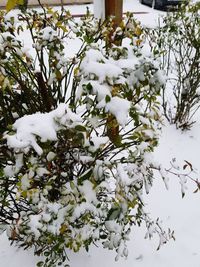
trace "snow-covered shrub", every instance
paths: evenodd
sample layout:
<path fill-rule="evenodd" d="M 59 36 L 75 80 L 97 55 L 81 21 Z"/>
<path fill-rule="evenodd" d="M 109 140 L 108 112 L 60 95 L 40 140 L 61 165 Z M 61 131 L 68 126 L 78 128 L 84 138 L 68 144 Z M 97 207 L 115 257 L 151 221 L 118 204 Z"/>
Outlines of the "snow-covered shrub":
<path fill-rule="evenodd" d="M 200 74 L 199 76 L 200 63 L 200 4 L 198 0 L 193 3 L 191 0 L 190 4 L 184 5 L 175 12 L 170 12 L 164 17 L 160 27 L 150 32 L 154 52 L 162 54 L 162 68 L 165 69 L 168 79 L 167 86 L 167 90 L 163 91 L 163 105 L 166 118 L 172 123 L 176 124 L 178 128 L 186 129 L 191 127 L 191 125 L 195 122 L 192 120 L 194 115 L 200 106 L 200 96 L 199 92 L 200 88 Z"/>
<path fill-rule="evenodd" d="M 151 221 L 144 209 L 143 196 L 144 190 L 148 193 L 153 181 L 153 165 L 151 154 L 158 141 L 158 132 L 160 125 L 160 106 L 157 100 L 163 85 L 163 80 L 154 57 L 143 55 L 142 27 L 129 15 L 114 32 L 111 20 L 102 23 L 95 20 L 88 14 L 82 20 L 76 21 L 64 9 L 60 14 L 50 9 L 41 11 L 29 10 L 25 14 L 19 13 L 16 19 L 8 14 L 1 14 L 0 43 L 0 69 L 1 75 L 0 92 L 1 96 L 0 111 L 1 128 L 0 151 L 0 223 L 6 227 L 10 239 L 25 248 L 34 247 L 36 255 L 43 255 L 47 258 L 37 266 L 51 266 L 61 265 L 67 258 L 67 249 L 77 252 L 83 246 L 87 251 L 90 245 L 96 242 L 101 242 L 105 248 L 117 250 L 116 260 L 121 256 L 127 257 L 128 253 L 126 245 L 132 225 L 140 225 L 144 221 L 147 227 L 147 236 L 151 237 L 154 233 L 158 233 L 160 238 L 160 247 L 172 234 L 165 233 L 156 221 Z M 80 37 L 82 45 L 78 53 L 72 58 L 66 44 L 75 36 Z M 27 27 L 32 38 L 33 49 L 28 53 L 21 38 L 23 27 Z M 122 42 L 122 46 L 116 46 L 109 41 L 114 39 Z"/>

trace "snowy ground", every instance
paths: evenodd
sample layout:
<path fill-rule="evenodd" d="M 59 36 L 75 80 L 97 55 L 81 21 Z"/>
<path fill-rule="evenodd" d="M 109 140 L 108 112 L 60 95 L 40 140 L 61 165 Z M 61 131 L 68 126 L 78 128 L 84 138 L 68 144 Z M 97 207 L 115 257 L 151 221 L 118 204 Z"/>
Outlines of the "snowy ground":
<path fill-rule="evenodd" d="M 121 259 L 117 262 L 114 261 L 115 253 L 94 247 L 87 253 L 83 251 L 77 254 L 69 254 L 71 267 L 102 267 L 120 267 L 118 266 L 128 267 L 200 267 L 200 229 L 199 225 L 200 217 L 200 210 L 198 206 L 200 202 L 200 193 L 194 194 L 193 192 L 195 188 L 193 184 L 189 184 L 185 199 L 181 198 L 180 186 L 177 178 L 171 177 L 168 192 L 165 188 L 163 183 L 159 177 L 155 181 L 152 189 L 149 195 L 145 197 L 148 206 L 148 210 L 152 216 L 162 218 L 164 226 L 169 227 L 175 230 L 176 241 L 171 241 L 160 250 L 156 251 L 158 240 L 144 240 L 144 229 L 133 229 L 131 239 L 129 243 L 129 256 L 127 260 Z M 176 130 L 174 126 L 170 126 L 166 125 L 163 129 L 162 135 L 159 146 L 154 155 L 155 159 L 167 167 L 171 159 L 175 158 L 183 164 L 184 159 L 192 162 L 193 166 L 200 170 L 198 154 L 200 146 L 200 121 L 197 121 L 192 130 L 185 133 Z M 16 249 L 14 246 L 10 246 L 4 233 L 0 238 L 0 267 L 34 267 L 38 259 L 33 256 L 29 250 L 29 252 Z M 145 11 L 150 13 L 136 16 L 144 24 L 151 25 L 155 25 L 159 15 L 165 13 L 153 10 L 146 6 L 142 6 L 137 0 L 124 0 L 124 11 Z M 86 6 L 70 6 L 71 12 L 75 14 L 84 13 Z M 94 7 L 90 5 L 91 11 Z"/>

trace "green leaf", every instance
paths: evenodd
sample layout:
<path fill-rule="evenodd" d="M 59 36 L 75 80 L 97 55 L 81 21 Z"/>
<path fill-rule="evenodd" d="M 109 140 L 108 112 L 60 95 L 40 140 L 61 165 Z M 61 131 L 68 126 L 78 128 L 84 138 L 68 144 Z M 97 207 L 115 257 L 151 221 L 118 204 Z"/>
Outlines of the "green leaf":
<path fill-rule="evenodd" d="M 50 254 L 50 252 L 46 251 L 44 253 L 45 258 L 46 256 L 47 258 Z"/>
<path fill-rule="evenodd" d="M 106 103 L 110 102 L 111 101 L 111 97 L 108 95 L 106 95 L 105 99 Z"/>
<path fill-rule="evenodd" d="M 73 181 L 70 181 L 70 186 L 73 191 L 75 188 L 75 183 L 74 185 Z"/>
<path fill-rule="evenodd" d="M 136 94 L 139 98 L 140 94 L 141 91 L 139 87 L 137 87 L 136 90 Z"/>
<path fill-rule="evenodd" d="M 45 264 L 43 263 L 45 262 L 41 261 L 37 263 L 37 267 L 41 267 Z"/>
<path fill-rule="evenodd" d="M 85 127 L 81 125 L 76 125 L 75 128 L 75 130 L 82 132 L 86 132 L 87 131 Z"/>
<path fill-rule="evenodd" d="M 4 172 L 2 167 L 0 170 L 0 177 L 4 177 Z"/>
<path fill-rule="evenodd" d="M 91 44 L 94 40 L 92 36 L 85 35 L 83 38 L 84 40 L 87 44 Z"/>
<path fill-rule="evenodd" d="M 108 236 L 106 234 L 102 234 L 101 236 L 100 234 L 100 239 L 105 239 L 103 240 L 107 239 Z"/>
<path fill-rule="evenodd" d="M 92 83 L 88 83 L 86 86 L 86 89 L 90 92 L 91 92 L 93 88 L 91 84 Z"/>
<path fill-rule="evenodd" d="M 136 127 L 139 126 L 140 122 L 139 124 L 139 117 L 137 113 L 132 113 L 131 116 L 133 118 L 134 122 L 134 124 Z"/>
<path fill-rule="evenodd" d="M 78 178 L 78 185 L 82 185 L 83 181 L 88 180 L 91 176 L 93 172 L 93 170 L 91 169 L 84 174 Z"/>
<path fill-rule="evenodd" d="M 114 220 L 118 218 L 121 213 L 121 208 L 118 206 L 113 206 L 109 211 L 108 213 L 107 220 Z"/>

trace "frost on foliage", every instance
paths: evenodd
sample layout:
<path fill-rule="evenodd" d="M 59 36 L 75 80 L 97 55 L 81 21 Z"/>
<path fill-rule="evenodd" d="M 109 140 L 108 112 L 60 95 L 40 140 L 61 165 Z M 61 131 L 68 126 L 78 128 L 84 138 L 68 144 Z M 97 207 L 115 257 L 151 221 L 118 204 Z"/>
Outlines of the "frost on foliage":
<path fill-rule="evenodd" d="M 111 20 L 101 25 L 89 15 L 78 22 L 74 21 L 68 13 L 63 13 L 66 20 L 62 20 L 58 13 L 48 9 L 44 21 L 48 20 L 48 25 L 41 25 L 43 14 L 36 11 L 28 11 L 19 17 L 32 25 L 33 46 L 36 56 L 35 62 L 14 36 L 8 32 L 0 33 L 0 41 L 5 49 L 0 51 L 2 53 L 0 75 L 5 76 L 7 70 L 12 70 L 11 61 L 16 67 L 16 56 L 21 58 L 22 81 L 11 79 L 10 85 L 18 98 L 24 100 L 20 112 L 15 102 L 9 102 L 11 90 L 5 90 L 6 100 L 12 111 L 11 125 L 7 125 L 0 146 L 0 156 L 3 155 L 3 162 L 0 166 L 0 204 L 2 208 L 1 222 L 7 222 L 9 237 L 25 248 L 35 247 L 35 254 L 44 254 L 49 267 L 53 261 L 66 261 L 65 248 L 77 251 L 83 246 L 88 251 L 90 244 L 100 241 L 105 248 L 114 249 L 117 253 L 116 259 L 128 256 L 127 243 L 132 225 L 140 225 L 145 219 L 143 192 L 149 193 L 153 180 L 153 170 L 152 153 L 158 141 L 161 114 L 158 100 L 163 81 L 156 60 L 151 56 L 142 55 L 142 29 L 130 15 L 114 33 Z M 67 57 L 65 46 L 69 30 L 83 41 L 83 45 L 75 58 Z M 105 45 L 110 37 L 115 38 L 126 39 L 126 46 Z M 45 52 L 48 57 L 48 67 L 43 59 Z M 147 228 L 157 227 L 152 223 L 146 223 Z M 157 229 L 151 233 L 163 234 Z M 0 107 L 1 115 L 5 108 Z M 20 97 L 17 93 L 20 87 Z M 71 77 L 74 73 L 73 83 Z"/>

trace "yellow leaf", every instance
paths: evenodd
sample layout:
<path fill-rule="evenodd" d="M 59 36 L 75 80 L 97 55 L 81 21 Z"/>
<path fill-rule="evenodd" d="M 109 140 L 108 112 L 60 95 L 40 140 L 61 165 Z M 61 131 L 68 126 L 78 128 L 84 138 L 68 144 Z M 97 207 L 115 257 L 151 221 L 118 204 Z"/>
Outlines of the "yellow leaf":
<path fill-rule="evenodd" d="M 9 11 L 15 7 L 17 3 L 17 0 L 8 0 L 6 6 L 6 10 Z"/>
<path fill-rule="evenodd" d="M 25 198 L 27 197 L 27 191 L 22 191 L 21 194 L 22 197 Z"/>
<path fill-rule="evenodd" d="M 58 21 L 56 24 L 57 27 L 63 30 L 63 32 L 67 33 L 66 32 L 68 31 L 66 27 L 63 25 L 62 21 Z"/>
<path fill-rule="evenodd" d="M 142 30 L 138 25 L 135 29 L 135 35 L 140 36 L 142 34 Z"/>
<path fill-rule="evenodd" d="M 141 39 L 137 39 L 136 42 L 136 46 L 140 46 L 142 42 L 142 40 Z"/>
<path fill-rule="evenodd" d="M 62 225 L 59 230 L 60 232 L 60 234 L 64 234 L 65 230 L 66 232 L 67 226 L 68 225 L 63 224 Z"/>
<path fill-rule="evenodd" d="M 3 83 L 5 78 L 3 74 L 1 72 L 0 75 L 0 85 L 1 87 Z"/>
<path fill-rule="evenodd" d="M 112 96 L 117 96 L 120 90 L 120 86 L 118 85 L 114 85 L 112 88 Z"/>
<path fill-rule="evenodd" d="M 56 74 L 56 78 L 59 82 L 62 78 L 62 73 L 58 70 L 57 69 L 55 73 Z"/>
<path fill-rule="evenodd" d="M 24 5 L 25 1 L 23 0 L 18 0 L 17 3 L 19 5 Z"/>
<path fill-rule="evenodd" d="M 118 147 L 121 145 L 121 136 L 119 134 L 119 125 L 115 117 L 111 114 L 109 114 L 107 120 L 106 127 L 107 125 L 107 136 L 109 137 L 110 141 L 112 141 L 115 146 Z"/>
<path fill-rule="evenodd" d="M 79 72 L 79 68 L 78 67 L 74 69 L 74 76 L 78 76 Z"/>
<path fill-rule="evenodd" d="M 6 9 L 7 11 L 8 12 L 14 8 L 17 6 L 15 5 L 23 5 L 24 4 L 24 0 L 8 0 L 6 5 Z"/>

